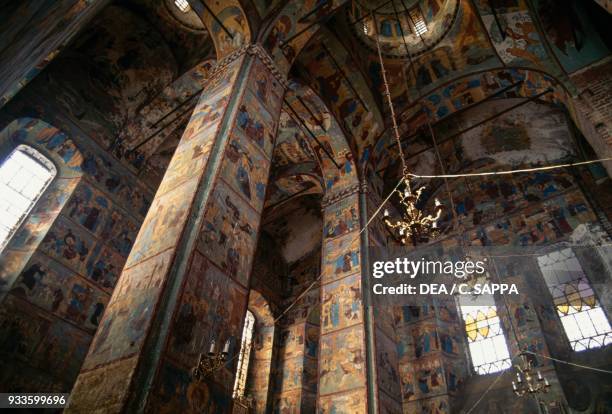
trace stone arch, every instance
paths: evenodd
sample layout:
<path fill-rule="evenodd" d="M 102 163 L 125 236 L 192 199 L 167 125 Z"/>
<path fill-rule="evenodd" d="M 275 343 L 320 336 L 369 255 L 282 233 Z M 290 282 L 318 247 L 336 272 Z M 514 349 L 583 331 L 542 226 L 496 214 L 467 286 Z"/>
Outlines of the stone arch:
<path fill-rule="evenodd" d="M 344 192 L 357 185 L 359 181 L 356 166 L 355 154 L 337 120 L 336 116 L 328 107 L 314 90 L 308 86 L 294 82 L 286 93 L 286 101 L 296 112 L 308 128 L 316 136 L 318 143 L 313 139 L 310 144 L 320 165 L 323 181 L 323 189 L 326 196 Z M 308 110 L 300 103 L 300 99 L 308 104 L 313 114 L 319 118 L 314 119 Z M 327 125 L 316 122 L 324 118 L 328 119 Z"/>
<path fill-rule="evenodd" d="M 267 20 L 263 24 L 258 39 L 270 54 L 282 74 L 288 74 L 291 67 L 302 49 L 319 29 L 321 25 L 310 26 L 322 16 L 342 6 L 343 1 L 328 2 L 325 6 L 320 8 L 316 7 L 317 2 L 310 0 L 304 0 L 293 2 L 288 2 Z M 292 40 L 288 45 L 282 43 L 288 40 Z M 316 9 L 316 12 L 308 16 L 311 11 Z M 295 35 L 302 31 L 299 37 Z"/>
<path fill-rule="evenodd" d="M 255 316 L 255 325 L 253 341 L 253 347 L 250 360 L 246 385 L 247 394 L 253 397 L 257 412 L 266 412 L 267 408 L 271 406 L 271 400 L 270 396 L 272 389 L 273 362 L 275 357 L 275 338 L 277 334 L 277 327 L 275 323 L 275 317 L 269 301 L 257 290 L 251 289 L 249 295 L 248 310 Z"/>
<path fill-rule="evenodd" d="M 0 159 L 4 160 L 16 146 L 23 144 L 34 148 L 51 161 L 57 170 L 57 174 L 20 227 L 10 240 L 0 256 L 0 300 L 2 300 L 24 268 L 32 255 L 45 236 L 59 214 L 67 203 L 73 191 L 83 175 L 81 167 L 84 157 L 71 138 L 57 128 L 37 118 L 24 117 L 16 119 L 4 127 L 0 132 Z"/>
<path fill-rule="evenodd" d="M 338 122 L 355 154 L 360 173 L 363 166 L 363 162 L 368 156 L 372 145 L 384 128 L 382 112 L 365 77 L 343 43 L 329 30 L 323 29 L 303 50 L 299 59 L 301 69 L 306 72 L 304 78 L 308 80 L 308 86 L 318 93 Z"/>
<path fill-rule="evenodd" d="M 191 6 L 201 19 L 210 34 L 214 44 L 217 56 L 217 60 L 220 60 L 234 51 L 251 42 L 252 32 L 247 16 L 239 0 L 233 0 L 218 2 L 206 2 L 216 17 L 223 25 L 223 28 L 212 15 L 204 7 L 201 1 L 190 2 Z"/>
<path fill-rule="evenodd" d="M 161 171 L 167 166 L 172 154 L 168 155 L 158 153 L 176 147 L 181 135 L 176 133 L 189 119 L 210 74 L 216 63 L 215 59 L 205 59 L 183 74 L 166 87 L 151 101 L 145 106 L 139 109 L 138 115 L 124 128 L 119 131 L 119 141 L 125 150 L 125 155 L 129 162 L 136 168 L 140 168 L 148 161 L 155 164 L 152 168 L 158 166 Z M 150 159 L 157 155 L 153 160 Z"/>

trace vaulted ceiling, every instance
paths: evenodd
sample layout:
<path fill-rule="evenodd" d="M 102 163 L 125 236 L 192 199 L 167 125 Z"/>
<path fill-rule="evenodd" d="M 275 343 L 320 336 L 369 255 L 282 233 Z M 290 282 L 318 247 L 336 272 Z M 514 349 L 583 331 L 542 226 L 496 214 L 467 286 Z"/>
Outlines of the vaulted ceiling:
<path fill-rule="evenodd" d="M 248 40 L 259 39 L 292 81 L 283 106 L 266 206 L 280 205 L 296 195 L 317 194 L 350 186 L 347 172 L 355 168 L 358 174 L 392 181 L 398 172 L 399 161 L 378 51 L 377 39 L 405 153 L 415 155 L 432 145 L 428 124 L 440 135 L 454 115 L 492 99 L 525 98 L 565 105 L 573 89 L 568 77 L 578 69 L 610 53 L 595 29 L 581 23 L 588 10 L 577 1 L 525 0 L 428 0 L 282 1 L 266 0 L 215 2 L 206 3 L 225 26 L 225 30 L 203 7 L 202 0 L 189 0 L 194 7 L 185 12 L 180 11 L 172 0 L 117 0 L 95 17 L 89 27 L 58 60 L 74 68 L 68 80 L 59 69 L 49 73 L 65 90 L 79 89 L 63 97 L 73 119 L 82 124 L 95 140 L 134 168 L 154 186 L 160 181 L 208 74 L 218 59 Z M 539 11 L 546 7 L 556 12 L 541 20 Z M 575 15 L 571 20 L 565 17 L 570 11 Z"/>

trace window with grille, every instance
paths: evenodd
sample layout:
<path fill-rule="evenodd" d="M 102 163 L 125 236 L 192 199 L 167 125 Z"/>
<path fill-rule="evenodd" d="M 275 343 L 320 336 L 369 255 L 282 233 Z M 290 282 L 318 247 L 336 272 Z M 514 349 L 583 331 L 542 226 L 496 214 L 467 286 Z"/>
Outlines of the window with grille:
<path fill-rule="evenodd" d="M 174 3 L 178 9 L 184 13 L 188 12 L 191 9 L 189 4 L 187 0 L 174 0 Z"/>
<path fill-rule="evenodd" d="M 418 35 L 422 35 L 428 31 L 427 25 L 422 14 L 420 9 L 417 6 L 409 11 L 409 15 L 411 22 L 414 27 L 414 32 Z"/>
<path fill-rule="evenodd" d="M 553 298 L 554 306 L 561 321 L 566 335 L 574 351 L 581 351 L 601 347 L 612 343 L 612 334 L 610 324 L 599 302 L 583 269 L 574 252 L 570 247 L 562 250 L 538 257 L 538 263 L 550 292 Z"/>
<path fill-rule="evenodd" d="M 501 371 L 511 367 L 511 362 L 508 348 L 497 311 L 496 306 L 466 306 L 461 307 L 466 332 L 468 340 L 470 356 L 475 370 L 478 374 L 487 374 Z"/>
<path fill-rule="evenodd" d="M 238 359 L 238 364 L 233 392 L 233 398 L 241 397 L 245 395 L 245 390 L 248 372 L 249 363 L 253 340 L 255 320 L 254 314 L 247 310 L 243 328 L 240 352 Z"/>
<path fill-rule="evenodd" d="M 56 174 L 55 166 L 44 156 L 30 146 L 20 145 L 10 154 L 0 167 L 0 251 L 2 251 L 16 231 L 23 222 Z"/>

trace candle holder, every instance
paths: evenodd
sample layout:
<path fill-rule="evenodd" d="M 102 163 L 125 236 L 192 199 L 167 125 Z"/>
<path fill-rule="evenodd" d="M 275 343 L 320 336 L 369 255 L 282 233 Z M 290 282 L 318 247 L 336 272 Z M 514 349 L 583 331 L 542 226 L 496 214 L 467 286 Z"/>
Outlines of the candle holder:
<path fill-rule="evenodd" d="M 249 409 L 254 407 L 255 403 L 254 399 L 251 395 L 247 395 L 243 394 L 235 397 L 234 398 L 234 402 L 239 405 L 245 408 Z"/>
<path fill-rule="evenodd" d="M 512 381 L 513 391 L 517 397 L 522 397 L 525 395 L 530 395 L 543 394 L 548 392 L 551 386 L 548 380 L 543 376 L 539 370 L 534 372 L 531 361 L 529 359 L 527 353 L 524 352 L 520 354 L 521 363 L 515 365 L 516 373 L 516 381 Z"/>
<path fill-rule="evenodd" d="M 417 206 L 425 187 L 421 187 L 413 193 L 410 186 L 410 178 L 406 173 L 402 179 L 404 187 L 403 192 L 398 189 L 393 191 L 400 196 L 400 203 L 405 210 L 402 214 L 402 218 L 394 223 L 390 220 L 390 215 L 389 211 L 385 209 L 383 215 L 383 220 L 387 228 L 398 242 L 405 245 L 411 242 L 415 247 L 419 240 L 438 236 L 440 232 L 437 224 L 442 214 L 443 206 L 438 199 L 435 199 L 434 215 L 427 215 L 421 210 Z"/>
<path fill-rule="evenodd" d="M 197 365 L 192 370 L 192 378 L 196 380 L 201 381 L 212 376 L 212 374 L 220 369 L 225 365 L 229 351 L 230 342 L 229 339 L 225 342 L 224 348 L 221 352 L 217 352 L 214 338 L 211 342 L 208 354 L 200 353 Z"/>

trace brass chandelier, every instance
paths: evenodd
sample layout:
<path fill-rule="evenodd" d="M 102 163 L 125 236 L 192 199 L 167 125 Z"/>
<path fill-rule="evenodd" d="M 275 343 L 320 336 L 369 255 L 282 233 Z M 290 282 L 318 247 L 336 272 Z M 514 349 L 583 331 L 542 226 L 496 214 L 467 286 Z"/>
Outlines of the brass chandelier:
<path fill-rule="evenodd" d="M 516 371 L 516 381 L 512 381 L 513 392 L 514 392 L 516 396 L 521 397 L 525 395 L 534 395 L 547 393 L 551 386 L 548 380 L 543 376 L 539 370 L 534 374 L 532 364 L 525 352 L 520 355 L 521 362 L 515 365 Z"/>
<path fill-rule="evenodd" d="M 395 188 L 394 193 L 398 194 L 403 211 L 401 219 L 394 222 L 390 219 L 390 212 L 385 208 L 383 215 L 383 220 L 388 229 L 397 241 L 404 245 L 410 242 L 415 246 L 419 240 L 431 237 L 435 237 L 439 236 L 438 221 L 442 215 L 443 205 L 436 197 L 435 201 L 434 214 L 427 215 L 417 207 L 425 187 L 421 187 L 415 192 L 411 192 L 410 181 L 410 177 L 405 173 L 401 181 L 404 186 L 403 192 Z"/>

